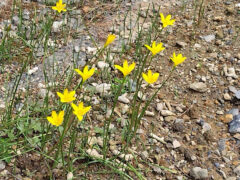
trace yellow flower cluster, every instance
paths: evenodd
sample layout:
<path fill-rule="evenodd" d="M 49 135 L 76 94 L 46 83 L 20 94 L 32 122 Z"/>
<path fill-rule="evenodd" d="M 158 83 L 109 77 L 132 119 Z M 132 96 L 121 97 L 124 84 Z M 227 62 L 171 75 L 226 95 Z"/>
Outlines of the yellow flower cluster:
<path fill-rule="evenodd" d="M 83 102 L 79 102 L 78 106 L 71 102 L 75 100 L 75 91 L 68 91 L 68 89 L 65 89 L 63 93 L 57 92 L 57 94 L 60 98 L 60 101 L 63 103 L 71 103 L 71 105 L 74 111 L 73 112 L 77 117 L 80 122 L 82 120 L 84 115 L 91 109 L 91 106 L 84 107 L 84 106 Z M 58 126 L 62 124 L 64 117 L 64 111 L 61 111 L 58 116 L 57 113 L 54 111 L 52 111 L 52 115 L 51 117 L 47 117 L 47 120 L 53 125 Z M 90 70 L 88 70 L 88 66 L 85 66 L 83 72 L 78 69 L 75 69 L 76 72 L 80 74 L 82 78 L 82 82 L 84 82 L 94 74 L 95 69 L 93 68 Z"/>
<path fill-rule="evenodd" d="M 73 108 L 73 112 L 77 117 L 80 122 L 82 120 L 84 115 L 91 109 L 91 106 L 84 107 L 84 106 L 83 102 L 79 102 L 78 105 L 74 104 L 73 101 L 76 100 L 75 95 L 76 91 L 68 91 L 68 89 L 65 89 L 63 93 L 57 92 L 57 94 L 60 98 L 61 103 L 71 103 L 71 107 Z M 122 73 L 124 77 L 125 77 L 131 73 L 134 69 L 136 65 L 135 62 L 129 65 L 127 60 L 124 60 L 123 65 L 124 66 L 115 65 L 113 66 L 117 69 Z M 64 117 L 64 111 L 60 111 L 57 115 L 56 111 L 52 111 L 52 116 L 48 117 L 47 118 L 47 119 L 52 125 L 59 126 L 62 124 Z M 151 46 L 145 44 L 145 47 L 152 53 L 152 57 L 153 57 L 165 49 L 165 48 L 161 42 L 157 44 L 156 41 L 153 41 Z M 83 71 L 76 69 L 75 70 L 82 78 L 82 84 L 94 74 L 95 70 L 96 69 L 92 68 L 89 70 L 88 66 L 85 66 L 83 70 Z M 154 73 L 153 74 L 151 70 L 148 70 L 148 73 L 142 73 L 142 77 L 147 83 L 151 84 L 155 83 L 158 79 L 159 75 L 159 73 Z M 160 16 L 163 28 L 167 28 L 166 27 L 174 24 L 175 20 L 171 19 L 171 15 L 167 15 L 166 17 L 161 13 L 160 12 Z M 187 58 L 182 56 L 182 54 L 175 55 L 175 51 L 170 59 L 173 61 L 175 67 L 183 62 Z M 53 6 L 52 9 L 57 11 L 61 14 L 61 11 L 66 11 L 65 6 L 66 8 L 66 4 L 62 4 L 62 0 L 59 0 L 56 4 L 56 6 Z M 109 34 L 105 43 L 103 47 L 103 49 L 110 45 L 115 39 L 117 35 L 111 34 Z"/>

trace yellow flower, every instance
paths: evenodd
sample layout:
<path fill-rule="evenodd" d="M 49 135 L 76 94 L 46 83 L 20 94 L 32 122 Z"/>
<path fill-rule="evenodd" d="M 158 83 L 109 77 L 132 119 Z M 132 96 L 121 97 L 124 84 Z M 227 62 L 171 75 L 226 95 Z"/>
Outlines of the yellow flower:
<path fill-rule="evenodd" d="M 76 72 L 82 77 L 83 81 L 84 82 L 91 77 L 94 73 L 95 69 L 93 68 L 89 70 L 88 71 L 88 66 L 85 66 L 83 70 L 83 72 L 78 69 L 75 69 Z"/>
<path fill-rule="evenodd" d="M 163 25 L 163 29 L 164 28 L 170 25 L 173 25 L 175 21 L 175 19 L 172 19 L 171 21 L 171 15 L 167 15 L 165 19 L 164 15 L 161 13 L 160 14 L 161 20 Z"/>
<path fill-rule="evenodd" d="M 174 65 L 175 67 L 180 64 L 184 61 L 185 61 L 186 57 L 183 57 L 182 54 L 178 54 L 177 57 L 174 51 L 173 56 L 171 59 L 174 63 Z"/>
<path fill-rule="evenodd" d="M 104 45 L 104 49 L 106 47 L 114 41 L 116 37 L 117 36 L 113 34 L 109 34 L 107 39 Z"/>
<path fill-rule="evenodd" d="M 58 0 L 60 1 L 56 2 L 56 6 L 53 6 L 52 9 L 58 11 L 60 14 L 61 12 L 62 11 L 66 11 L 65 6 L 66 8 L 66 4 L 62 4 L 62 0 Z"/>
<path fill-rule="evenodd" d="M 156 82 L 159 76 L 159 73 L 154 73 L 153 75 L 151 70 L 148 70 L 148 74 L 142 73 L 142 76 L 147 83 L 152 84 Z"/>
<path fill-rule="evenodd" d="M 80 102 L 78 105 L 78 106 L 73 103 L 71 105 L 74 110 L 73 112 L 77 117 L 79 120 L 80 122 L 82 120 L 84 115 L 90 110 L 91 106 L 84 107 L 83 102 Z"/>
<path fill-rule="evenodd" d="M 75 91 L 72 91 L 68 92 L 68 89 L 65 89 L 63 93 L 63 94 L 59 92 L 57 92 L 57 94 L 60 98 L 60 101 L 63 103 L 67 102 L 71 102 L 75 100 L 77 98 L 74 97 L 75 93 Z"/>
<path fill-rule="evenodd" d="M 122 67 L 118 65 L 114 65 L 115 68 L 119 70 L 123 73 L 124 77 L 131 73 L 131 72 L 135 67 L 135 63 L 134 62 L 129 66 L 128 67 L 128 63 L 126 59 L 123 64 L 123 67 Z"/>
<path fill-rule="evenodd" d="M 62 124 L 64 116 L 64 111 L 60 111 L 58 115 L 56 112 L 57 111 L 52 111 L 52 116 L 47 117 L 47 120 L 53 125 L 57 126 L 57 127 Z"/>
<path fill-rule="evenodd" d="M 147 47 L 152 53 L 154 57 L 157 53 L 158 53 L 165 49 L 165 46 L 164 48 L 162 43 L 160 43 L 156 45 L 156 42 L 154 41 L 153 40 L 152 47 L 148 46 L 150 45 L 145 45 L 145 47 Z"/>

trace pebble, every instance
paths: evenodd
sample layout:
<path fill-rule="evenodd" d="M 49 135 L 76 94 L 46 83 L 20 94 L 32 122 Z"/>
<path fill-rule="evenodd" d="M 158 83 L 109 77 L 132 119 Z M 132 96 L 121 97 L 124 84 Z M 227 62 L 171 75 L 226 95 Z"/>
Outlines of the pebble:
<path fill-rule="evenodd" d="M 225 151 L 226 147 L 226 139 L 220 139 L 218 142 L 218 150 L 221 152 Z"/>
<path fill-rule="evenodd" d="M 142 100 L 142 101 L 146 101 L 146 95 L 144 94 L 140 91 L 138 93 L 138 98 Z"/>
<path fill-rule="evenodd" d="M 207 169 L 203 169 L 200 167 L 195 167 L 191 169 L 190 174 L 193 178 L 197 180 L 198 178 L 199 180 L 208 178 L 208 170 Z"/>
<path fill-rule="evenodd" d="M 224 100 L 231 100 L 231 96 L 227 93 L 225 93 L 224 96 Z"/>
<path fill-rule="evenodd" d="M 175 113 L 172 112 L 168 110 L 161 110 L 161 115 L 166 117 L 167 116 L 175 116 Z"/>
<path fill-rule="evenodd" d="M 205 83 L 201 82 L 195 82 L 190 85 L 190 89 L 195 90 L 193 91 L 201 92 L 202 93 L 207 91 L 207 87 Z"/>
<path fill-rule="evenodd" d="M 212 35 L 200 36 L 201 38 L 207 42 L 211 42 L 211 41 L 215 40 L 215 35 L 213 33 Z"/>
<path fill-rule="evenodd" d="M 93 83 L 94 86 L 95 84 L 96 90 L 97 92 L 101 94 L 104 94 L 111 89 L 111 84 L 104 83 L 97 85 L 99 84 Z"/>
<path fill-rule="evenodd" d="M 193 152 L 187 149 L 184 149 L 184 156 L 187 161 L 195 161 L 197 159 L 195 155 L 194 156 Z"/>
<path fill-rule="evenodd" d="M 118 156 L 126 161 L 130 161 L 134 158 L 132 154 L 120 154 L 122 155 Z"/>
<path fill-rule="evenodd" d="M 154 117 L 155 113 L 154 115 L 154 112 L 149 111 L 145 111 L 145 115 L 147 116 Z"/>
<path fill-rule="evenodd" d="M 167 122 L 171 122 L 175 120 L 177 118 L 174 116 L 168 116 L 163 119 Z"/>
<path fill-rule="evenodd" d="M 103 158 L 103 155 L 101 155 L 96 151 L 98 150 L 92 149 L 88 149 L 86 152 L 91 156 L 98 158 Z"/>
<path fill-rule="evenodd" d="M 225 114 L 224 113 L 222 110 L 218 110 L 217 112 L 216 110 L 216 114 L 221 115 Z"/>
<path fill-rule="evenodd" d="M 38 67 L 34 67 L 33 69 L 28 70 L 28 75 L 32 75 L 34 73 L 38 71 Z"/>
<path fill-rule="evenodd" d="M 240 176 L 240 165 L 236 167 L 233 171 L 233 172 L 239 176 Z"/>
<path fill-rule="evenodd" d="M 235 108 L 232 109 L 225 114 L 232 114 L 230 115 L 235 116 L 239 114 L 239 109 Z"/>
<path fill-rule="evenodd" d="M 38 95 L 42 98 L 45 98 L 46 96 L 47 94 L 48 96 L 53 98 L 54 96 L 54 94 L 50 91 L 49 91 L 46 89 L 41 89 L 38 91 Z"/>
<path fill-rule="evenodd" d="M 109 64 L 103 61 L 99 61 L 97 64 L 97 65 L 101 70 L 105 68 L 109 67 Z"/>
<path fill-rule="evenodd" d="M 52 27 L 53 32 L 56 32 L 54 33 L 58 32 L 62 31 L 61 30 L 60 26 L 61 27 L 63 23 L 63 21 L 54 21 Z"/>
<path fill-rule="evenodd" d="M 141 156 L 145 161 L 149 156 L 149 155 L 147 151 L 143 151 L 142 153 L 141 151 Z"/>
<path fill-rule="evenodd" d="M 163 103 L 157 103 L 157 105 L 156 110 L 159 111 L 163 110 L 164 106 Z"/>
<path fill-rule="evenodd" d="M 234 68 L 233 67 L 229 68 L 226 67 L 228 66 L 224 66 L 223 70 L 226 77 L 238 78 L 237 77 L 239 76 L 237 76 Z"/>
<path fill-rule="evenodd" d="M 202 133 L 204 133 L 211 130 L 211 125 L 208 123 L 204 122 L 202 126 Z"/>
<path fill-rule="evenodd" d="M 236 98 L 239 99 L 240 99 L 240 90 L 238 90 L 235 94 Z"/>
<path fill-rule="evenodd" d="M 0 160 L 0 171 L 4 169 L 5 169 L 6 166 L 4 161 Z"/>
<path fill-rule="evenodd" d="M 233 116 L 233 120 L 229 123 L 229 132 L 232 133 L 240 133 L 240 114 Z"/>
<path fill-rule="evenodd" d="M 155 139 L 164 144 L 168 144 L 164 141 L 164 137 L 161 137 L 161 138 L 158 136 L 152 133 L 151 132 L 149 136 Z"/>
<path fill-rule="evenodd" d="M 227 180 L 236 180 L 236 177 L 229 177 L 227 178 L 225 179 Z"/>
<path fill-rule="evenodd" d="M 118 101 L 123 102 L 121 103 L 129 104 L 130 102 L 130 100 L 125 96 L 129 95 L 126 93 L 118 97 Z"/>
<path fill-rule="evenodd" d="M 74 177 L 72 172 L 69 172 L 67 175 L 67 180 L 72 180 L 73 178 Z"/>
<path fill-rule="evenodd" d="M 17 26 L 20 24 L 20 21 L 18 16 L 13 16 L 12 21 L 13 24 Z"/>
<path fill-rule="evenodd" d="M 74 51 L 77 53 L 81 52 L 80 51 L 80 47 L 77 45 L 75 46 L 74 47 Z"/>
<path fill-rule="evenodd" d="M 177 148 L 181 147 L 181 145 L 179 141 L 175 140 L 174 139 L 172 145 L 173 143 L 173 147 L 174 149 Z"/>
<path fill-rule="evenodd" d="M 187 43 L 179 41 L 177 41 L 176 44 L 176 46 L 180 46 L 178 47 L 183 48 L 187 46 Z"/>

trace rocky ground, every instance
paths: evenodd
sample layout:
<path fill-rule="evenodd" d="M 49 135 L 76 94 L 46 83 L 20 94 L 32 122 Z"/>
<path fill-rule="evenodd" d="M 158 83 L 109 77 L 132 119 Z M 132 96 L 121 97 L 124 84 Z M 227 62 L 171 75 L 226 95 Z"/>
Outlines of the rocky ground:
<path fill-rule="evenodd" d="M 114 49 L 117 53 L 123 41 L 133 32 L 132 39 L 136 38 L 136 29 L 131 23 L 138 15 L 138 11 L 140 7 L 140 22 L 145 18 L 147 10 L 150 6 L 149 17 L 153 16 L 152 3 L 156 6 L 160 6 L 161 11 L 165 14 L 172 14 L 176 21 L 175 25 L 169 28 L 162 42 L 166 49 L 152 65 L 152 70 L 160 73 L 160 80 L 151 90 L 145 94 L 147 98 L 161 82 L 170 70 L 172 65 L 169 59 L 173 51 L 180 52 L 188 58 L 183 65 L 180 65 L 171 80 L 150 106 L 137 133 L 136 144 L 131 146 L 130 153 L 125 156 L 118 157 L 127 163 L 131 163 L 148 179 L 220 179 L 235 180 L 240 179 L 240 158 L 239 154 L 240 140 L 240 43 L 239 35 L 240 27 L 240 2 L 232 0 L 227 1 L 217 0 L 204 1 L 204 14 L 199 13 L 199 6 L 194 5 L 195 1 L 157 0 L 122 1 L 120 8 L 112 2 L 102 4 L 96 1 L 87 2 L 84 6 L 73 9 L 67 18 L 71 32 L 66 41 L 59 37 L 59 49 L 45 57 L 43 51 L 43 47 L 39 46 L 34 53 L 36 60 L 23 75 L 19 89 L 23 91 L 28 85 L 33 89 L 31 93 L 43 99 L 46 94 L 43 72 L 43 67 L 47 67 L 47 72 L 52 82 L 56 80 L 53 75 L 57 69 L 59 74 L 66 73 L 74 60 L 79 67 L 84 66 L 96 50 L 90 39 L 88 32 L 97 40 L 103 43 L 108 33 L 119 33 L 123 36 L 117 39 Z M 13 162 L 7 163 L 0 161 L 0 179 L 35 179 L 33 175 L 40 179 L 47 179 L 44 174 L 46 168 L 38 166 L 39 160 L 34 152 L 29 152 L 18 156 Z M 5 109 L 4 99 L 6 91 L 14 82 L 10 79 L 6 83 L 7 73 L 14 73 L 19 67 L 19 62 L 11 61 L 10 63 L 6 63 L 1 71 L 0 82 L 0 108 Z M 112 124 L 112 128 L 124 128 L 132 96 L 128 93 L 121 96 L 116 113 L 121 120 Z M 110 90 L 111 84 L 93 78 L 88 85 L 88 89 L 95 89 L 95 94 L 89 99 L 98 107 L 104 103 L 99 93 Z M 40 16 L 46 16 L 51 9 L 40 2 L 26 0 L 22 2 L 25 8 L 23 12 L 23 18 L 26 23 L 31 20 L 32 12 L 31 6 L 37 7 Z M 92 123 L 90 128 L 101 127 L 104 116 L 101 111 L 96 108 L 91 114 Z M 121 138 L 121 133 L 116 131 L 111 137 L 110 146 L 111 154 L 117 154 Z M 7 16 L 1 16 L 0 35 L 1 39 L 4 25 L 8 23 L 12 25 L 13 32 L 19 22 L 18 16 L 14 16 L 11 23 Z M 105 167 L 97 164 L 89 167 L 89 174 L 84 177 L 90 180 L 99 176 L 91 173 Z M 97 132 L 92 132 L 92 140 L 88 141 L 89 145 L 97 144 L 101 146 L 102 140 Z M 60 19 L 55 21 L 52 30 L 57 34 L 64 23 Z M 62 169 L 58 169 L 55 173 L 56 179 L 66 179 L 66 175 Z M 95 65 L 99 70 L 111 66 L 107 63 L 100 61 Z M 94 156 L 102 156 L 95 150 L 88 149 L 87 153 Z M 100 179 L 118 179 L 118 176 L 102 175 Z M 146 18 L 143 26 L 146 30 L 150 24 L 150 18 Z M 82 167 L 77 173 L 79 178 L 85 176 L 82 172 L 87 170 Z M 8 2 L 2 1 L 0 7 L 6 7 Z M 126 12 L 131 7 L 131 17 L 129 14 L 125 17 Z M 126 31 L 122 28 L 124 18 L 126 18 L 125 23 Z M 83 16 L 88 28 L 83 26 Z M 132 172 L 128 172 L 130 176 L 137 179 Z M 53 70 L 52 65 L 58 68 Z M 171 169 L 166 171 L 163 167 Z M 13 170 L 14 163 L 17 167 Z M 17 105 L 21 107 L 21 102 Z"/>

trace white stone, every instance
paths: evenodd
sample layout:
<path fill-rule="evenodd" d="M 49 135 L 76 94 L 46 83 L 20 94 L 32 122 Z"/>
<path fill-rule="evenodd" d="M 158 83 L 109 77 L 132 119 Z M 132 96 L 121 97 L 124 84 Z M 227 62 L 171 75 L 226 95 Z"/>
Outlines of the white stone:
<path fill-rule="evenodd" d="M 198 92 L 206 92 L 207 91 L 207 87 L 205 83 L 201 82 L 194 82 L 196 83 L 192 83 L 190 86 L 190 90 L 191 89 Z"/>
<path fill-rule="evenodd" d="M 88 149 L 86 152 L 91 156 L 98 158 L 103 158 L 103 155 L 101 155 L 96 151 L 98 150 L 92 149 Z"/>
<path fill-rule="evenodd" d="M 96 85 L 96 91 L 101 94 L 105 93 L 111 89 L 111 84 L 104 83 L 97 85 L 99 84 L 94 83 L 92 84 Z"/>
<path fill-rule="evenodd" d="M 179 148 L 181 145 L 179 141 L 175 140 L 174 139 L 172 145 L 173 143 L 173 148 Z"/>
<path fill-rule="evenodd" d="M 34 67 L 34 68 L 29 70 L 28 73 L 28 75 L 32 75 L 33 73 L 37 72 L 38 68 L 39 67 Z"/>
<path fill-rule="evenodd" d="M 224 100 L 229 100 L 227 101 L 231 100 L 231 96 L 227 93 L 225 93 L 224 96 Z"/>
<path fill-rule="evenodd" d="M 175 116 L 175 113 L 172 112 L 168 110 L 161 110 L 161 115 L 166 117 L 167 116 Z"/>
<path fill-rule="evenodd" d="M 69 172 L 67 175 L 67 180 L 72 180 L 73 178 L 74 177 L 72 172 Z"/>
<path fill-rule="evenodd" d="M 109 67 L 109 64 L 103 61 L 99 61 L 97 64 L 97 66 L 101 69 L 103 69 Z"/>
<path fill-rule="evenodd" d="M 154 117 L 155 114 L 153 113 L 155 112 L 145 111 L 145 115 L 147 116 Z"/>
<path fill-rule="evenodd" d="M 118 101 L 119 101 L 126 104 L 130 103 L 130 100 L 126 97 L 127 95 L 127 93 L 124 94 L 118 97 Z"/>
<path fill-rule="evenodd" d="M 62 24 L 63 24 L 63 21 L 54 21 L 52 27 L 53 32 L 60 32 Z"/>

